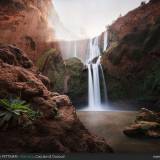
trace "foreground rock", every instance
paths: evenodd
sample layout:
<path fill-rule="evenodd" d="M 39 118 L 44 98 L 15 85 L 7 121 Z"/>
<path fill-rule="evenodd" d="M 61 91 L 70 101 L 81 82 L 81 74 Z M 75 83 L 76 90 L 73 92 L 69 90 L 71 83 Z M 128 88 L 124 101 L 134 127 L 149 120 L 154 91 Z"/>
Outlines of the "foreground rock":
<path fill-rule="evenodd" d="M 140 112 L 135 121 L 135 123 L 130 126 L 125 128 L 124 133 L 125 134 L 132 137 L 141 137 L 141 136 L 153 138 L 160 138 L 160 113 L 156 113 L 152 111 L 142 108 Z"/>
<path fill-rule="evenodd" d="M 32 128 L 28 129 L 19 128 L 18 126 L 7 130 L 1 130 L 0 135 L 0 141 L 1 139 L 0 147 L 1 153 L 21 153 L 46 152 L 44 153 L 53 152 L 112 152 L 111 148 L 106 144 L 105 140 L 92 135 L 87 131 L 77 117 L 75 109 L 67 96 L 52 92 L 47 89 L 49 82 L 49 80 L 38 72 L 37 71 L 33 64 L 21 50 L 11 45 L 0 45 L 0 98 L 7 98 L 17 96 L 31 104 L 35 111 L 40 111 L 44 115 L 34 122 Z M 53 111 L 57 108 L 58 110 L 58 117 L 55 117 Z"/>

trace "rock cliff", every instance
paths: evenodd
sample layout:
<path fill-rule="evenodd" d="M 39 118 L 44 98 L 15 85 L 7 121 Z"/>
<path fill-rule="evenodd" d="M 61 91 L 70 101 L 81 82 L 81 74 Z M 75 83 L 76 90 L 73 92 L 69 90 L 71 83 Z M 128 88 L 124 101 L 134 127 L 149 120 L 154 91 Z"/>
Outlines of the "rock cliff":
<path fill-rule="evenodd" d="M 0 3 L 0 35 L 1 35 L 0 39 L 0 43 L 6 43 L 13 44 L 22 49 L 28 54 L 31 59 L 35 62 L 37 58 L 40 55 L 47 49 L 51 47 L 54 47 L 55 44 L 53 43 L 54 37 L 54 32 L 53 28 L 50 28 L 48 21 L 48 17 L 51 12 L 52 12 L 53 18 L 58 19 L 53 5 L 51 1 L 51 0 L 40 1 L 38 0 L 1 0 Z"/>
<path fill-rule="evenodd" d="M 126 16 L 121 17 L 116 21 L 108 28 L 109 36 L 109 47 L 103 56 L 102 61 L 104 67 L 106 71 L 106 75 L 108 87 L 109 96 L 113 99 L 128 99 L 151 100 L 157 102 L 159 99 L 159 90 L 160 80 L 159 75 L 160 63 L 159 59 L 160 51 L 160 18 L 160 1 L 155 0 L 151 0 L 149 3 L 141 5 L 141 6 L 125 15 Z"/>

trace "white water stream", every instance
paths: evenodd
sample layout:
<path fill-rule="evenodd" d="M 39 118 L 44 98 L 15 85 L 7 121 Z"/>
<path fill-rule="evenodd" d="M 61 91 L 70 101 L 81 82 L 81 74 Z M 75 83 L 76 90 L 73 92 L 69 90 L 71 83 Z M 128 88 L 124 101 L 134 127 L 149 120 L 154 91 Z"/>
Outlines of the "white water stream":
<path fill-rule="evenodd" d="M 74 45 L 74 57 L 77 57 L 77 42 L 75 40 Z"/>
<path fill-rule="evenodd" d="M 103 51 L 105 51 L 107 47 L 108 43 L 108 33 L 107 30 L 104 34 L 104 38 L 103 47 Z"/>
<path fill-rule="evenodd" d="M 107 100 L 107 93 L 105 80 L 102 67 L 100 61 L 101 60 L 99 44 L 98 37 L 95 38 L 90 40 L 89 45 L 88 58 L 87 62 L 88 72 L 88 108 L 89 106 L 88 110 L 95 111 L 101 110 L 102 103 L 101 88 L 100 77 L 100 73 L 102 76 L 102 83 L 104 92 L 105 100 Z M 107 43 L 105 46 L 107 47 Z M 105 41 L 106 43 L 108 42 L 106 41 Z M 105 37 L 104 38 L 105 40 Z"/>

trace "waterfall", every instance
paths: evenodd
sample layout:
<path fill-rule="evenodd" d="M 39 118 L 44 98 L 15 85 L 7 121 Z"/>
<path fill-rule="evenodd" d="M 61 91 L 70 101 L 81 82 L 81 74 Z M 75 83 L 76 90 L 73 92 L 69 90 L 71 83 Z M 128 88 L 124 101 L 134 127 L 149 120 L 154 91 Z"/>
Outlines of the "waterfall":
<path fill-rule="evenodd" d="M 89 45 L 89 50 L 87 63 L 88 71 L 88 100 L 89 110 L 95 111 L 93 110 L 99 110 L 101 107 L 102 98 L 101 97 L 100 80 L 100 71 L 101 71 L 104 90 L 105 94 L 103 95 L 107 96 L 106 90 L 106 86 L 104 76 L 102 67 L 100 63 L 101 58 L 100 53 L 100 51 L 98 37 L 95 38 L 90 40 Z"/>
<path fill-rule="evenodd" d="M 89 101 L 89 106 L 93 108 L 92 109 L 93 111 L 94 103 L 94 91 L 93 82 L 92 69 L 92 65 L 90 64 L 88 64 L 88 85 L 89 83 L 88 88 L 88 94 L 89 98 L 87 99 L 89 99 L 88 103 Z"/>
<path fill-rule="evenodd" d="M 104 43 L 103 47 L 103 51 L 105 51 L 107 47 L 108 43 L 108 35 L 107 31 L 105 32 L 104 33 L 104 40 L 103 45 Z"/>
<path fill-rule="evenodd" d="M 74 57 L 77 57 L 77 44 L 75 40 L 74 45 Z"/>
<path fill-rule="evenodd" d="M 100 88 L 99 73 L 99 64 L 95 63 L 97 64 L 92 64 L 93 76 L 93 82 L 94 86 L 93 84 L 94 88 L 94 106 L 98 106 L 97 107 L 101 105 L 101 101 Z"/>

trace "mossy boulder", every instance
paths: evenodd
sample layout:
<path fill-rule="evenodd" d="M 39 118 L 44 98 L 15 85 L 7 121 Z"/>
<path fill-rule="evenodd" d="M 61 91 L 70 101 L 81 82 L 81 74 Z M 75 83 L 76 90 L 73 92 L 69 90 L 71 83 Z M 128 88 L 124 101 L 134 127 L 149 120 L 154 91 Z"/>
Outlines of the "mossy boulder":
<path fill-rule="evenodd" d="M 65 65 L 60 53 L 56 50 L 56 49 L 52 48 L 46 51 L 42 55 L 37 61 L 37 66 L 41 72 L 49 78 L 51 82 L 51 89 L 58 92 L 63 93 L 64 89 L 64 85 L 65 69 Z"/>
<path fill-rule="evenodd" d="M 88 81 L 87 80 L 87 72 L 86 72 L 83 70 L 84 66 L 82 62 L 77 58 L 71 58 L 67 60 L 65 60 L 66 70 L 66 75 L 69 76 L 68 83 L 68 95 L 71 97 L 72 101 L 77 101 L 75 102 L 81 101 L 82 98 L 85 101 L 83 98 L 84 96 L 86 99 Z"/>
<path fill-rule="evenodd" d="M 67 73 L 71 75 L 78 76 L 80 75 L 83 70 L 83 63 L 81 62 L 82 61 L 77 58 L 71 58 L 66 60 L 65 59 L 65 64 Z"/>
<path fill-rule="evenodd" d="M 75 101 L 78 102 L 82 99 L 85 100 L 81 97 L 85 97 L 86 99 L 87 87 L 87 73 L 84 71 L 83 70 L 84 65 L 83 64 L 78 58 L 72 58 L 65 60 L 62 59 L 61 54 L 57 51 L 54 49 L 52 48 L 48 50 L 38 59 L 37 64 L 38 67 L 41 72 L 50 79 L 51 83 L 51 88 L 52 90 L 60 93 L 64 93 L 68 95 L 69 95 L 73 102 Z"/>

